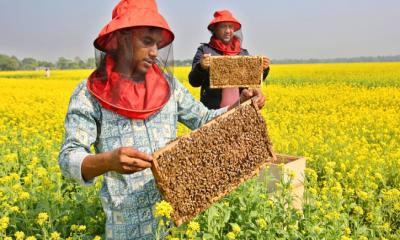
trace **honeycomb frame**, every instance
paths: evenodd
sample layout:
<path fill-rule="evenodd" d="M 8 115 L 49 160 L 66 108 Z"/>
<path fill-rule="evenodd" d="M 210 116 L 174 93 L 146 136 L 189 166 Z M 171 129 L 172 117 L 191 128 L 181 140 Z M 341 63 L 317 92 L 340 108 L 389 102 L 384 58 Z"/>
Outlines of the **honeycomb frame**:
<path fill-rule="evenodd" d="M 188 135 L 180 137 L 153 154 L 152 171 L 157 185 L 164 200 L 168 201 L 174 209 L 171 218 L 177 226 L 191 219 L 208 208 L 214 203 L 235 189 L 242 183 L 256 175 L 267 163 L 273 161 L 276 157 L 272 149 L 272 144 L 269 138 L 266 124 L 253 100 L 250 100 L 214 119 Z M 228 133 L 223 137 L 223 132 Z M 221 143 L 221 139 L 226 142 Z"/>
<path fill-rule="evenodd" d="M 256 88 L 261 86 L 263 75 L 263 58 L 260 56 L 210 56 L 210 88 L 227 88 L 229 87 Z"/>

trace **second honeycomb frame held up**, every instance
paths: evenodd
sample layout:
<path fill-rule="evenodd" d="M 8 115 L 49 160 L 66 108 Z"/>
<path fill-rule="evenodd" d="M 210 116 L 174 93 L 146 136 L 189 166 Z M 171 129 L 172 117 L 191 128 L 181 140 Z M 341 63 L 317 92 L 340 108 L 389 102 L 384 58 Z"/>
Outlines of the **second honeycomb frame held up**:
<path fill-rule="evenodd" d="M 260 56 L 212 56 L 210 59 L 210 88 L 216 88 L 239 87 L 247 87 L 256 88 L 261 86 L 263 75 L 263 58 Z"/>
<path fill-rule="evenodd" d="M 275 157 L 265 122 L 254 103 L 249 101 L 218 117 L 187 136 L 181 137 L 153 154 L 153 162 L 152 171 L 163 198 L 171 204 L 173 208 L 172 218 L 177 226 L 188 221 L 206 209 L 212 204 L 233 190 L 241 183 L 257 174 L 261 168 Z"/>

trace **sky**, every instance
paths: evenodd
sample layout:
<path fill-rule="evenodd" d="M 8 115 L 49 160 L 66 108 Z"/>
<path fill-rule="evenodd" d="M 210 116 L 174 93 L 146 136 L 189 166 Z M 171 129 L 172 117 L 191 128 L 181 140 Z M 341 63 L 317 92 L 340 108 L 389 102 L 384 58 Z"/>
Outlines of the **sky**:
<path fill-rule="evenodd" d="M 224 9 L 231 10 L 237 19 L 242 23 L 243 45 L 252 55 L 266 55 L 272 59 L 297 59 L 400 55 L 400 0 L 339 0 L 331 1 L 309 0 L 157 0 L 159 10 L 169 24 L 175 34 L 174 49 L 174 59 L 192 59 L 201 42 L 208 42 L 210 35 L 206 27 L 213 17 L 214 11 Z M 94 55 L 93 41 L 103 26 L 111 20 L 111 13 L 118 0 L 0 0 L 0 54 L 14 55 L 19 58 L 31 57 L 41 60 L 55 61 L 61 56 L 69 58 L 80 57 L 85 59 Z"/>

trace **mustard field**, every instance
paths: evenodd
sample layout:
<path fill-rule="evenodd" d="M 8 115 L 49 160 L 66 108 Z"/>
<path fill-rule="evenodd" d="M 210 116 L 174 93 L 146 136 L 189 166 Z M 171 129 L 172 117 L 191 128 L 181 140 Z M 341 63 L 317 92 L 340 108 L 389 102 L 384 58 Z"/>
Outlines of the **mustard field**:
<path fill-rule="evenodd" d="M 305 188 L 302 211 L 293 207 L 290 184 L 282 179 L 273 198 L 262 183 L 250 180 L 188 224 L 170 230 L 169 239 L 371 239 L 400 239 L 400 63 L 354 63 L 350 64 L 318 64 L 272 65 L 270 73 L 262 89 L 267 98 L 266 106 L 262 109 L 275 152 L 306 157 Z M 101 182 L 97 181 L 94 187 L 83 187 L 62 177 L 57 159 L 63 137 L 63 123 L 71 93 L 78 83 L 90 74 L 91 70 L 51 71 L 51 77 L 46 78 L 41 71 L 0 72 L 0 239 L 103 239 L 105 221 L 98 194 Z M 187 80 L 190 67 L 176 67 L 173 74 L 199 99 L 199 88 L 191 88 Z M 179 126 L 179 135 L 190 132 L 185 126 Z"/>

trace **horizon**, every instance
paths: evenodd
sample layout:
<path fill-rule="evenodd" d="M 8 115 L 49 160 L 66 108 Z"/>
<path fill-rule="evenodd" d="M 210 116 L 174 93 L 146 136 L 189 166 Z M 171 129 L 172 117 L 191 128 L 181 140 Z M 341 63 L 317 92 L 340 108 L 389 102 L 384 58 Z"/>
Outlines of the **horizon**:
<path fill-rule="evenodd" d="M 229 9 L 242 24 L 244 40 L 243 47 L 248 49 L 252 55 L 268 55 L 272 60 L 299 59 L 326 59 L 395 56 L 400 55 L 400 33 L 395 25 L 400 21 L 400 16 L 397 11 L 400 7 L 400 2 L 393 0 L 379 2 L 371 0 L 355 0 L 350 2 L 343 0 L 332 2 L 320 2 L 315 0 L 268 2 L 252 0 L 245 1 L 231 0 L 193 2 L 174 0 L 157 0 L 159 10 L 166 19 L 175 34 L 174 49 L 174 59 L 179 60 L 192 59 L 200 42 L 207 42 L 210 36 L 206 28 L 215 10 Z M 27 0 L 1 0 L 0 5 L 0 25 L 3 35 L 0 39 L 0 54 L 15 56 L 19 59 L 31 57 L 39 60 L 55 62 L 59 57 L 88 59 L 94 56 L 93 41 L 102 27 L 111 19 L 111 11 L 118 2 L 117 0 L 56 1 L 44 0 L 34 2 Z M 96 14 L 93 14 L 93 6 L 96 6 Z"/>
<path fill-rule="evenodd" d="M 385 58 L 389 59 L 390 58 L 396 58 L 396 61 L 400 61 L 400 54 L 395 54 L 397 55 L 388 55 L 366 56 L 362 56 L 346 57 L 324 58 L 293 58 L 273 59 L 273 61 L 283 62 L 286 61 L 305 61 L 303 62 L 312 61 L 323 61 L 344 60 L 351 60 L 364 58 L 368 59 Z M 81 58 L 78 56 L 74 56 L 76 57 L 69 58 L 62 56 L 54 60 L 41 59 L 37 59 L 32 57 L 23 57 L 21 58 L 14 55 L 5 54 L 0 52 L 0 55 L 5 55 L 11 57 L 17 57 L 18 60 L 21 61 L 26 58 L 32 58 L 38 61 L 41 61 L 55 63 L 57 62 L 59 58 L 64 58 L 67 60 L 72 60 L 72 61 L 77 57 L 81 59 L 82 60 L 88 60 L 89 58 L 93 58 L 94 60 L 94 56 L 92 57 L 85 58 Z M 190 58 L 184 59 L 180 59 L 174 58 L 174 61 L 184 61 L 193 60 Z M 384 62 L 387 61 L 386 59 Z"/>

